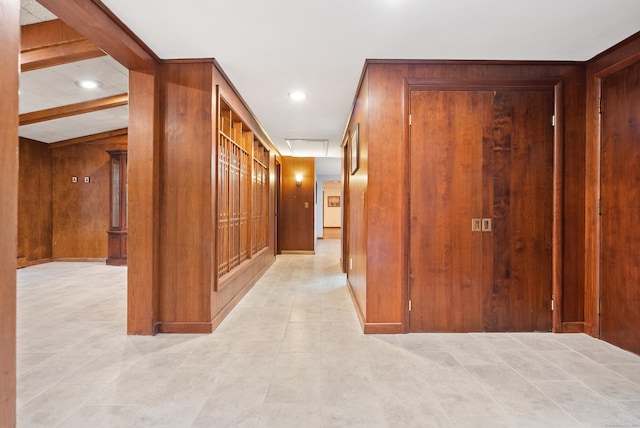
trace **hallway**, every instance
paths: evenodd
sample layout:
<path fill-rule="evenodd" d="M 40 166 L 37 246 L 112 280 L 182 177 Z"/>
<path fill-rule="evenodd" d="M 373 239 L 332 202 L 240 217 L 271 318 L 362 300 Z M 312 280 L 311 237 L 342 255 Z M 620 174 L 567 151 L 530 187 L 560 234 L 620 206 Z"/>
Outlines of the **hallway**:
<path fill-rule="evenodd" d="M 340 240 L 319 240 L 316 255 L 282 255 L 212 335 L 159 335 L 155 337 L 126 336 L 126 268 L 94 263 L 56 262 L 18 270 L 18 427 L 499 427 L 640 427 L 640 357 L 583 334 L 450 334 L 362 335 L 339 263 Z"/>

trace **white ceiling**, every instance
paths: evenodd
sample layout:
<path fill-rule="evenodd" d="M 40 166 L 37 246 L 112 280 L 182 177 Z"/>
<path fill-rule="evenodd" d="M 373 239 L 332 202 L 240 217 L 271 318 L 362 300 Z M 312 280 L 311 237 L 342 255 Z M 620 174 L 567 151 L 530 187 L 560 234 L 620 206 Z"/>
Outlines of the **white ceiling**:
<path fill-rule="evenodd" d="M 328 140 L 328 157 L 340 157 L 339 146 L 365 59 L 370 58 L 399 59 L 555 60 L 587 60 L 640 30 L 640 0 L 634 0 L 436 0 L 182 0 L 102 0 L 127 26 L 161 58 L 216 58 L 282 153 L 291 155 L 286 139 Z M 301 102 L 291 101 L 286 94 L 300 89 L 307 93 L 307 99 Z"/>

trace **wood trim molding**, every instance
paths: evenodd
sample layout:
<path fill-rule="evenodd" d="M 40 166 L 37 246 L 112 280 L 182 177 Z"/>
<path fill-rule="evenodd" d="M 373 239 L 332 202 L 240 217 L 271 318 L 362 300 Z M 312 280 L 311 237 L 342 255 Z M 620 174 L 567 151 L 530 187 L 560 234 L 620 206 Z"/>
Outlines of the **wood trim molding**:
<path fill-rule="evenodd" d="M 48 148 L 51 150 L 78 144 L 88 143 L 92 142 L 120 136 L 128 135 L 128 128 L 123 128 L 117 130 L 109 131 L 101 133 L 84 136 L 48 144 Z"/>
<path fill-rule="evenodd" d="M 108 97 L 57 107 L 21 114 L 19 117 L 19 126 L 32 124 L 87 113 L 123 106 L 128 104 L 128 93 Z"/>
<path fill-rule="evenodd" d="M 465 91 L 482 90 L 547 90 L 551 89 L 556 90 L 556 86 L 562 81 L 561 77 L 548 79 L 530 79 L 514 80 L 494 79 L 453 79 L 449 78 L 437 79 L 407 78 L 406 81 L 411 91 L 433 90 L 437 91 L 448 90 L 461 90 Z"/>

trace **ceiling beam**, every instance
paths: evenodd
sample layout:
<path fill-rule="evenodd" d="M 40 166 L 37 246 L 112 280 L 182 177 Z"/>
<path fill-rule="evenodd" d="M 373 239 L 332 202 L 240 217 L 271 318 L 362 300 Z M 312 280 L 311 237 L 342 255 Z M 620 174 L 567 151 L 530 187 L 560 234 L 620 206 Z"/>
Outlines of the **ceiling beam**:
<path fill-rule="evenodd" d="M 146 71 L 156 70 L 157 65 L 157 58 L 147 46 L 141 41 L 103 4 L 98 0 L 39 0 L 39 3 L 80 33 L 86 36 L 109 55 L 129 70 Z"/>
<path fill-rule="evenodd" d="M 23 72 L 65 64 L 107 55 L 88 40 L 83 39 L 56 45 L 43 47 L 21 52 L 20 59 L 21 72 Z"/>
<path fill-rule="evenodd" d="M 27 125 L 67 117 L 82 114 L 128 105 L 128 93 L 113 96 L 57 107 L 37 111 L 21 114 L 19 117 L 19 126 Z"/>
<path fill-rule="evenodd" d="M 107 55 L 95 45 L 76 31 L 58 19 L 29 25 L 21 26 L 21 53 L 20 57 L 21 71 L 29 71 L 41 68 L 49 67 Z"/>

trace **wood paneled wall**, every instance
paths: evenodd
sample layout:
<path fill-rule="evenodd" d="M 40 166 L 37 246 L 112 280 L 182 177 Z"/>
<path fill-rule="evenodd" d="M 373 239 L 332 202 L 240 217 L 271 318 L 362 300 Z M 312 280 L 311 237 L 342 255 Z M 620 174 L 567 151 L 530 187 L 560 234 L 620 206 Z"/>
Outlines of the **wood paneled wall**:
<path fill-rule="evenodd" d="M 18 193 L 18 89 L 19 85 L 18 70 L 18 61 L 20 37 L 20 2 L 16 0 L 8 0 L 0 2 L 0 58 L 0 112 L 0 184 L 0 427 L 16 427 L 16 265 L 17 235 Z"/>
<path fill-rule="evenodd" d="M 160 332 L 211 332 L 264 271 L 275 259 L 272 251 L 266 248 L 225 276 L 223 286 L 218 284 L 217 256 L 217 163 L 211 163 L 218 158 L 216 141 L 218 133 L 217 110 L 220 96 L 262 142 L 270 150 L 275 153 L 273 146 L 217 65 L 210 59 L 161 63 L 161 105 L 164 127 L 160 144 L 160 226 L 161 232 L 158 285 L 158 322 Z M 270 210 L 270 225 L 274 222 L 273 210 Z M 275 156 L 269 156 L 269 164 L 275 160 Z M 274 190 L 271 186 L 270 195 L 273 200 Z"/>
<path fill-rule="evenodd" d="M 53 218 L 52 257 L 58 259 L 100 259 L 108 256 L 107 235 L 110 225 L 110 158 L 106 150 L 127 149 L 127 136 L 120 136 L 52 149 L 53 161 Z M 89 176 L 89 183 L 85 183 L 84 178 Z M 72 177 L 77 177 L 77 182 L 72 182 Z"/>
<path fill-rule="evenodd" d="M 368 97 L 369 71 L 365 70 L 361 84 L 361 88 L 366 88 L 358 93 L 345 140 L 347 157 L 344 167 L 343 176 L 349 187 L 344 191 L 345 197 L 345 220 L 343 224 L 346 239 L 342 243 L 349 249 L 345 258 L 346 273 L 350 291 L 355 298 L 357 313 L 361 323 L 365 325 L 369 308 L 367 304 L 367 242 L 368 212 L 367 207 L 368 199 L 369 155 L 370 145 L 368 144 L 370 123 L 367 119 L 369 115 L 369 108 Z M 358 126 L 358 169 L 353 173 L 352 168 L 355 139 L 355 131 Z M 376 308 L 371 308 L 371 312 L 375 312 Z M 377 299 L 373 306 L 381 300 Z M 349 217 L 352 221 L 346 221 Z M 393 251 L 390 247 L 386 249 Z"/>
<path fill-rule="evenodd" d="M 600 336 L 599 310 L 600 286 L 600 247 L 601 243 L 599 206 L 600 192 L 601 156 L 600 98 L 602 81 L 613 74 L 640 62 L 640 32 L 599 55 L 589 62 L 587 66 L 586 117 L 586 213 L 585 284 L 584 296 L 585 302 L 585 332 L 596 337 Z M 628 100 L 607 99 L 602 101 L 606 105 L 625 104 Z M 631 334 L 638 334 L 637 325 Z M 636 296 L 636 301 L 640 301 L 640 291 Z M 629 177 L 631 183 L 635 177 Z"/>
<path fill-rule="evenodd" d="M 282 157 L 282 172 L 281 207 L 279 218 L 279 233 L 280 247 L 283 252 L 291 251 L 314 252 L 315 248 L 314 212 L 315 208 L 315 162 L 313 158 Z M 303 179 L 300 187 L 296 183 L 295 174 L 303 174 Z"/>
<path fill-rule="evenodd" d="M 347 131 L 352 132 L 356 122 L 360 122 L 360 165 L 366 165 L 367 171 L 360 171 L 350 177 L 349 204 L 350 256 L 355 266 L 349 272 L 349 280 L 359 307 L 365 315 L 364 330 L 368 332 L 398 332 L 406 329 L 406 301 L 407 279 L 406 265 L 407 207 L 407 174 L 408 102 L 405 98 L 406 85 L 428 79 L 460 79 L 468 82 L 479 81 L 551 79 L 561 78 L 564 84 L 562 98 L 564 121 L 562 137 L 564 142 L 565 177 L 563 238 L 566 243 L 562 257 L 563 295 L 568 296 L 557 310 L 562 310 L 562 329 L 581 330 L 584 320 L 583 280 L 584 276 L 584 192 L 584 161 L 585 71 L 583 63 L 528 63 L 439 61 L 367 61 Z M 359 112 L 366 105 L 368 115 L 362 119 Z M 357 278 L 366 278 L 363 292 Z M 358 248 L 358 238 L 367 244 Z M 364 208 L 359 213 L 356 207 L 363 204 Z M 358 263 L 358 257 L 363 257 L 364 262 Z"/>
<path fill-rule="evenodd" d="M 162 64 L 161 77 L 163 98 L 161 106 L 164 126 L 160 147 L 161 157 L 160 219 L 161 239 L 159 265 L 159 319 L 161 323 L 161 331 L 177 330 L 187 325 L 202 332 L 211 332 L 210 287 L 215 259 L 212 202 L 212 161 L 215 123 L 212 99 L 212 62 Z"/>
<path fill-rule="evenodd" d="M 47 144 L 27 139 L 20 138 L 19 147 L 18 226 L 18 265 L 23 266 L 49 260 L 52 256 L 52 157 L 52 153 Z"/>

